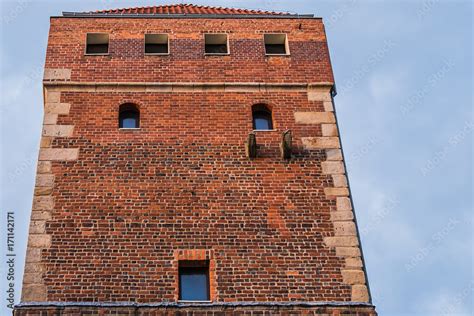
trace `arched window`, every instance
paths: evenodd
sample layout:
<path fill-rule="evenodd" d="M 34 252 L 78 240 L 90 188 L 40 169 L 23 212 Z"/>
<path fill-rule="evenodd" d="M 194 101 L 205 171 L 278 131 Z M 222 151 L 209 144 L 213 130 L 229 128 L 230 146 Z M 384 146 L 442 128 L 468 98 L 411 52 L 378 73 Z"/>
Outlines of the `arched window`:
<path fill-rule="evenodd" d="M 140 113 L 136 105 L 128 103 L 127 104 L 123 104 L 120 106 L 119 113 L 119 128 L 139 128 Z"/>
<path fill-rule="evenodd" d="M 253 121 L 253 129 L 256 130 L 271 130 L 273 129 L 272 118 L 272 114 L 271 112 L 266 105 L 262 104 L 257 104 L 252 107 Z"/>

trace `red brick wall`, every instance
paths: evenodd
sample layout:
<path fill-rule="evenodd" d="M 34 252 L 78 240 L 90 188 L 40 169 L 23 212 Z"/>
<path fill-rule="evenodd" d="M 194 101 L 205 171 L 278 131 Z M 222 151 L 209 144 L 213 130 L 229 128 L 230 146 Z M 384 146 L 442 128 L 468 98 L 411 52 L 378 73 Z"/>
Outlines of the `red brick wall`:
<path fill-rule="evenodd" d="M 73 126 L 73 134 L 64 137 L 59 134 L 43 139 L 49 149 L 79 148 L 78 160 L 67 161 L 50 157 L 54 186 L 50 194 L 44 231 L 37 232 L 43 238 L 41 243 L 30 242 L 30 261 L 40 260 L 41 267 L 30 273 L 28 301 L 41 297 L 50 302 L 135 302 L 139 303 L 176 302 L 178 298 L 177 283 L 178 260 L 195 258 L 210 260 L 211 299 L 215 302 L 351 302 L 351 283 L 344 282 L 341 271 L 346 265 L 345 260 L 323 242 L 324 238 L 336 235 L 330 213 L 337 210 L 336 197 L 325 194 L 324 188 L 334 186 L 332 175 L 322 172 L 321 162 L 326 161 L 326 150 L 303 150 L 301 137 L 322 137 L 321 124 L 296 124 L 294 112 L 328 112 L 323 101 L 310 101 L 306 90 L 283 90 L 272 92 L 127 92 L 127 85 L 122 92 L 91 92 L 77 86 L 63 89 L 60 95 L 47 92 L 55 107 L 70 104 L 70 110 L 61 112 L 53 128 Z M 153 82 L 224 82 L 307 83 L 333 82 L 322 20 L 268 19 L 257 20 L 217 19 L 66 19 L 52 18 L 46 64 L 48 69 L 72 69 L 71 81 L 92 82 L 117 81 Z M 252 128 L 251 106 L 256 103 L 266 103 L 273 111 L 274 131 L 257 132 L 259 158 L 248 160 L 244 144 Z M 202 32 L 229 32 L 231 55 L 224 57 L 203 57 Z M 263 32 L 289 32 L 291 57 L 264 57 Z M 143 33 L 152 32 L 169 32 L 171 39 L 171 56 L 143 56 Z M 107 32 L 111 33 L 110 56 L 83 56 L 86 32 Z M 140 130 L 118 130 L 118 111 L 120 104 L 134 102 L 140 109 Z M 289 128 L 293 134 L 294 153 L 291 160 L 282 160 L 279 150 L 281 132 Z M 324 312 L 337 315 L 348 310 L 366 315 L 373 309 L 369 307 L 354 308 L 310 307 L 308 313 Z M 270 307 L 253 307 L 241 313 L 262 312 Z M 293 306 L 284 312 L 299 313 L 307 307 Z M 27 315 L 32 311 L 25 307 L 17 311 L 18 315 Z M 208 313 L 227 312 L 216 307 Z"/>
<path fill-rule="evenodd" d="M 52 146 L 60 148 L 80 147 L 78 161 L 53 163 L 55 212 L 52 220 L 47 223 L 46 232 L 53 236 L 51 248 L 43 255 L 47 263 L 45 282 L 49 290 L 49 300 L 56 301 L 96 300 L 103 301 L 135 300 L 145 302 L 160 300 L 176 300 L 174 251 L 181 249 L 213 249 L 216 264 L 217 298 L 224 301 L 275 300 L 350 301 L 350 287 L 342 283 L 340 271 L 343 261 L 322 244 L 322 238 L 333 234 L 329 211 L 335 207 L 335 199 L 326 199 L 322 188 L 332 185 L 331 177 L 321 174 L 320 162 L 326 159 L 323 151 L 298 151 L 290 162 L 282 160 L 278 151 L 280 132 L 288 128 L 293 130 L 295 142 L 311 128 L 294 124 L 293 111 L 321 111 L 322 105 L 310 104 L 305 93 L 214 93 L 210 94 L 104 93 L 63 93 L 61 102 L 71 103 L 70 115 L 59 118 L 58 124 L 75 124 L 75 137 L 54 139 Z M 250 161 L 245 155 L 244 142 L 251 129 L 251 104 L 262 99 L 272 105 L 277 132 L 257 132 L 257 140 L 263 157 Z M 141 108 L 141 130 L 118 130 L 118 107 L 124 101 L 135 101 Z"/>
<path fill-rule="evenodd" d="M 206 82 L 333 82 L 333 78 L 322 21 L 318 19 L 196 19 L 134 19 L 52 18 L 46 60 L 46 68 L 65 68 L 72 69 L 72 81 L 128 81 L 181 82 L 185 81 Z M 263 36 L 264 32 L 281 32 L 288 33 L 291 56 L 266 58 L 264 52 Z M 204 56 L 204 36 L 205 32 L 225 32 L 229 34 L 231 56 Z M 169 33 L 171 54 L 167 56 L 144 56 L 144 36 L 145 32 Z M 103 32 L 110 33 L 109 56 L 85 56 L 85 40 L 87 32 Z"/>

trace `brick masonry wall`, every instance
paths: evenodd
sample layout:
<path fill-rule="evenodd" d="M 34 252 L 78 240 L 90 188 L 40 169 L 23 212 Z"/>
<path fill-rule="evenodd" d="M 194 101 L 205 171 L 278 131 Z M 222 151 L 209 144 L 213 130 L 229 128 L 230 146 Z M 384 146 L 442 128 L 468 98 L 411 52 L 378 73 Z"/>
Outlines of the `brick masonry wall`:
<path fill-rule="evenodd" d="M 333 82 L 333 78 L 323 25 L 320 19 L 244 19 L 134 19 L 52 18 L 47 51 L 46 68 L 55 69 L 69 69 L 72 73 L 71 80 L 84 82 L 107 81 L 205 82 Z M 263 38 L 263 33 L 278 32 L 288 33 L 291 57 L 265 57 Z M 229 33 L 230 56 L 204 56 L 204 34 L 208 32 L 212 33 L 221 32 Z M 171 55 L 167 56 L 144 56 L 144 33 L 169 33 Z M 84 56 L 87 32 L 105 32 L 110 34 L 109 56 Z"/>
<path fill-rule="evenodd" d="M 96 302 L 175 303 L 178 299 L 178 260 L 210 260 L 211 301 L 219 303 L 243 302 L 337 302 L 349 304 L 360 301 L 364 306 L 247 306 L 242 315 L 276 309 L 280 312 L 339 315 L 348 311 L 362 315 L 376 313 L 371 305 L 345 172 L 331 94 L 332 76 L 321 20 L 276 20 L 266 21 L 221 20 L 52 19 L 45 73 L 45 111 L 21 302 Z M 174 37 L 197 41 L 204 30 L 217 31 L 230 29 L 232 53 L 232 37 L 250 38 L 252 54 L 245 58 L 245 50 L 226 57 L 214 57 L 210 60 L 178 46 L 167 58 L 174 61 L 161 69 L 164 60 L 148 63 L 139 45 L 121 46 L 113 40 L 122 36 L 142 40 L 143 30 L 167 31 Z M 258 158 L 248 159 L 244 144 L 252 128 L 252 104 L 265 103 L 272 109 L 274 131 L 257 131 Z M 262 43 L 257 40 L 264 31 L 287 31 L 291 32 L 290 43 L 291 57 L 264 58 Z M 111 32 L 112 55 L 105 57 L 83 57 L 85 33 L 107 30 Z M 140 130 L 118 130 L 118 110 L 121 103 L 135 103 L 140 108 Z M 293 133 L 293 157 L 289 160 L 281 159 L 280 152 L 281 133 L 289 128 Z M 55 313 L 56 308 L 23 306 L 16 309 L 17 315 L 32 315 L 40 311 Z M 232 307 L 210 306 L 207 313 L 197 307 L 196 312 L 215 314 L 227 313 Z M 61 308 L 63 315 L 95 313 L 84 306 L 77 311 Z M 159 315 L 164 309 L 147 310 L 140 307 L 140 315 Z M 179 313 L 189 307 L 170 306 L 164 312 Z M 127 306 L 112 313 L 128 315 Z M 309 56 L 297 51 L 298 47 L 310 50 Z M 124 83 L 105 86 L 100 84 L 107 81 Z M 216 83 L 212 87 L 200 84 L 205 81 Z"/>

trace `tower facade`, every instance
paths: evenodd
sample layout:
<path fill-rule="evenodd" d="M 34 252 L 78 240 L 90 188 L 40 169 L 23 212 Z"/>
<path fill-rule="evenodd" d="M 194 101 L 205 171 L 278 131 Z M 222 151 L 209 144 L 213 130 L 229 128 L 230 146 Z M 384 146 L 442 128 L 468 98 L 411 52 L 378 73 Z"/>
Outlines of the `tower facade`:
<path fill-rule="evenodd" d="M 335 90 L 323 21 L 312 16 L 270 12 L 185 5 L 175 5 L 90 12 L 67 12 L 51 19 L 44 76 L 44 118 L 29 236 L 21 303 L 15 307 L 15 315 L 80 315 L 85 314 L 156 315 L 189 312 L 199 314 L 340 314 L 374 315 L 343 159 L 333 101 Z"/>

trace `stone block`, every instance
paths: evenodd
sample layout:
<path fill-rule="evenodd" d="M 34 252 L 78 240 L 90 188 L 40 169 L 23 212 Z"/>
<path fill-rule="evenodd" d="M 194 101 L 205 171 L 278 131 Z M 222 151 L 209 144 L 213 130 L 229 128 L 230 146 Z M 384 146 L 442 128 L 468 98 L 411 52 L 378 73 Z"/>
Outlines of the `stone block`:
<path fill-rule="evenodd" d="M 337 196 L 335 197 L 342 196 L 349 196 L 349 192 L 348 188 L 338 188 L 328 187 L 323 189 L 327 197 L 332 197 Z"/>
<path fill-rule="evenodd" d="M 30 221 L 29 234 L 43 234 L 46 232 L 45 229 L 45 221 Z"/>
<path fill-rule="evenodd" d="M 339 221 L 333 223 L 334 227 L 335 235 L 338 236 L 357 236 L 357 234 L 355 224 L 353 221 Z"/>
<path fill-rule="evenodd" d="M 308 92 L 308 100 L 311 101 L 332 101 L 331 92 L 330 93 L 331 88 L 329 86 L 325 87 L 311 87 Z"/>
<path fill-rule="evenodd" d="M 327 149 L 326 152 L 326 159 L 329 161 L 342 161 L 342 151 L 339 149 Z"/>
<path fill-rule="evenodd" d="M 342 246 L 340 247 L 336 247 L 336 255 L 342 257 L 360 257 L 361 255 L 360 249 L 357 247 L 350 247 Z"/>
<path fill-rule="evenodd" d="M 43 124 L 46 125 L 53 125 L 57 123 L 58 115 L 59 114 L 51 113 L 45 113 L 43 120 Z"/>
<path fill-rule="evenodd" d="M 47 148 L 51 147 L 52 141 L 52 137 L 48 137 L 42 136 L 41 139 L 40 144 L 40 148 Z"/>
<path fill-rule="evenodd" d="M 331 175 L 336 174 L 344 174 L 345 172 L 344 166 L 342 162 L 338 161 L 326 161 L 321 163 L 323 174 L 327 174 Z"/>
<path fill-rule="evenodd" d="M 65 149 L 57 148 L 42 148 L 40 151 L 39 158 L 40 162 L 45 160 L 50 161 L 69 161 L 78 160 L 79 150 L 78 148 L 69 148 Z"/>
<path fill-rule="evenodd" d="M 38 174 L 36 177 L 36 186 L 47 187 L 52 187 L 54 184 L 54 175 L 50 174 Z"/>
<path fill-rule="evenodd" d="M 329 112 L 296 112 L 294 113 L 295 121 L 298 124 L 312 124 L 331 123 L 335 123 L 335 117 L 333 113 Z"/>
<path fill-rule="evenodd" d="M 71 78 L 71 69 L 51 68 L 45 68 L 44 72 L 44 76 L 43 79 L 46 80 L 70 80 Z"/>
<path fill-rule="evenodd" d="M 32 248 L 28 247 L 27 249 L 25 261 L 27 264 L 25 266 L 25 272 L 35 272 L 33 267 L 36 265 L 29 265 L 28 263 L 36 263 L 41 262 L 41 249 L 37 248 Z"/>
<path fill-rule="evenodd" d="M 330 247 L 347 247 L 358 246 L 358 241 L 357 237 L 353 236 L 336 236 L 332 237 L 324 237 L 324 241 L 327 246 Z"/>
<path fill-rule="evenodd" d="M 351 300 L 354 302 L 369 302 L 369 296 L 367 286 L 363 285 L 353 285 L 352 287 Z"/>
<path fill-rule="evenodd" d="M 33 210 L 31 214 L 31 220 L 49 220 L 53 217 L 52 216 L 50 211 L 41 211 Z"/>
<path fill-rule="evenodd" d="M 45 114 L 56 114 L 65 115 L 69 114 L 70 108 L 70 104 L 68 103 L 47 103 L 46 102 L 44 112 L 45 110 Z"/>
<path fill-rule="evenodd" d="M 332 176 L 334 187 L 348 187 L 348 184 L 347 179 L 345 175 L 332 175 Z"/>
<path fill-rule="evenodd" d="M 50 195 L 52 193 L 53 187 L 35 187 L 34 194 L 36 196 L 41 196 Z"/>
<path fill-rule="evenodd" d="M 49 173 L 51 172 L 52 164 L 50 161 L 39 161 L 37 165 L 37 173 Z"/>
<path fill-rule="evenodd" d="M 337 124 L 323 124 L 321 125 L 322 131 L 322 136 L 330 137 L 333 136 L 338 136 Z"/>
<path fill-rule="evenodd" d="M 343 277 L 343 282 L 347 284 L 353 285 L 358 284 L 364 285 L 365 283 L 365 275 L 363 271 L 359 269 L 355 270 L 350 269 L 346 270 L 342 270 L 341 272 Z"/>
<path fill-rule="evenodd" d="M 25 272 L 23 276 L 23 280 L 24 284 L 40 284 L 43 282 L 42 273 L 37 273 Z"/>
<path fill-rule="evenodd" d="M 53 210 L 54 206 L 54 200 L 52 196 L 35 196 L 33 199 L 33 205 L 32 209 L 35 211 L 48 211 Z"/>
<path fill-rule="evenodd" d="M 74 128 L 74 126 L 72 125 L 45 125 L 43 128 L 42 136 L 61 137 L 68 137 L 72 136 Z"/>
<path fill-rule="evenodd" d="M 334 111 L 333 102 L 331 101 L 325 101 L 323 102 L 324 110 L 327 112 L 332 112 Z"/>
<path fill-rule="evenodd" d="M 45 93 L 46 97 L 45 103 L 58 103 L 60 102 L 61 92 L 57 91 L 50 91 L 48 88 Z"/>
<path fill-rule="evenodd" d="M 333 221 L 342 221 L 353 220 L 354 216 L 352 211 L 336 211 L 330 213 L 331 219 Z"/>
<path fill-rule="evenodd" d="M 338 197 L 336 200 L 336 207 L 337 211 L 352 211 L 352 207 L 350 199 L 347 197 Z"/>
<path fill-rule="evenodd" d="M 47 299 L 47 294 L 46 287 L 42 284 L 26 284 L 26 282 L 23 286 L 22 291 L 22 296 L 21 301 L 24 302 L 37 302 L 46 301 Z"/>
<path fill-rule="evenodd" d="M 302 139 L 303 147 L 308 150 L 324 149 L 333 148 L 340 148 L 340 145 L 338 137 L 302 137 Z"/>
<path fill-rule="evenodd" d="M 362 261 L 360 257 L 347 257 L 345 260 L 346 264 L 346 268 L 362 268 L 363 266 L 363 265 Z"/>
<path fill-rule="evenodd" d="M 28 243 L 28 247 L 37 248 L 49 248 L 51 244 L 51 236 L 46 234 L 29 234 Z"/>

